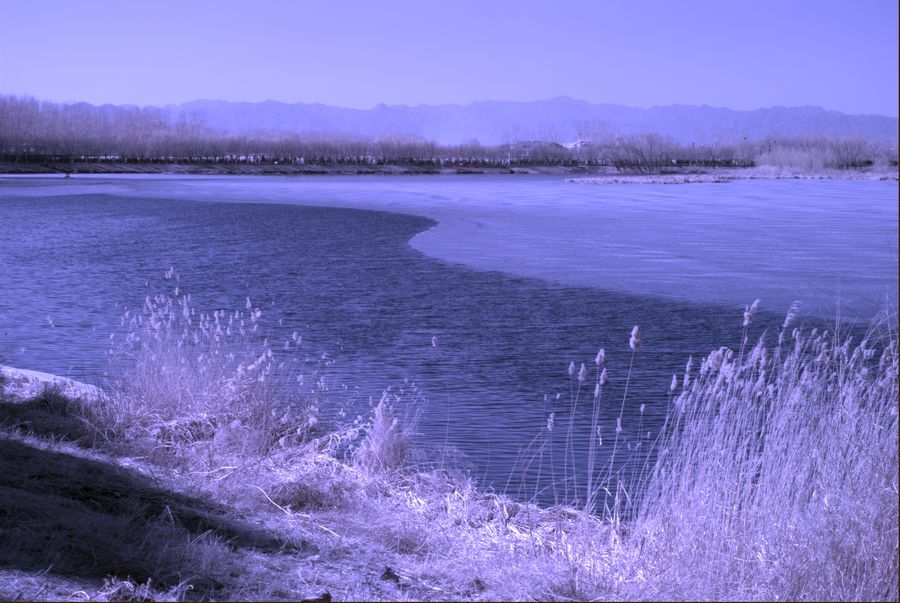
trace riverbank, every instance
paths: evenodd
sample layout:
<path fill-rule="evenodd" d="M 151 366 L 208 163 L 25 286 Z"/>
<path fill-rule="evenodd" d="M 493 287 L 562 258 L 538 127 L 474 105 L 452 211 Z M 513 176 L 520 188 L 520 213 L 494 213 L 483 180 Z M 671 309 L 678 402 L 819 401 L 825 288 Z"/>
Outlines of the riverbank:
<path fill-rule="evenodd" d="M 737 353 L 722 347 L 671 381 L 667 425 L 654 441 L 660 451 L 647 471 L 639 505 L 633 506 L 634 484 L 603 473 L 581 505 L 545 508 L 476 489 L 465 475 L 415 458 L 414 419 L 397 406 L 402 397 L 388 391 L 367 418 L 325 427 L 316 421 L 318 402 L 307 396 L 307 406 L 273 406 L 267 352 L 230 374 L 231 353 L 197 339 L 171 339 L 157 322 L 141 324 L 160 338 L 140 338 L 131 372 L 113 380 L 106 391 L 41 373 L 2 368 L 0 382 L 0 600 L 559 600 L 897 600 L 898 568 L 897 334 L 893 313 L 854 348 L 830 333 L 792 331 L 789 313 L 773 347 L 750 342 Z M 599 405 L 606 374 L 602 352 L 589 372 L 582 364 L 577 381 L 595 381 Z M 201 315 L 201 332 L 219 333 L 218 324 Z M 616 449 L 619 431 L 594 443 Z M 754 320 L 756 303 L 744 311 L 745 326 Z M 536 438 L 533 453 L 553 454 Z M 632 348 L 641 347 L 638 327 L 631 334 Z"/>
<path fill-rule="evenodd" d="M 0 574 L 0 600 L 30 600 L 486 600 L 581 599 L 588 593 L 572 577 L 571 542 L 576 536 L 608 540 L 610 532 L 600 521 L 568 508 L 542 509 L 474 489 L 467 479 L 436 470 L 424 471 L 342 455 L 357 428 L 324 432 L 260 454 L 231 450 L 228 460 L 218 454 L 227 449 L 221 440 L 240 437 L 220 430 L 213 443 L 202 438 L 176 442 L 158 434 L 151 447 L 103 436 L 95 409 L 109 404 L 106 396 L 93 387 L 43 373 L 3 367 L 0 371 Z M 378 445 L 370 435 L 359 438 L 363 450 L 375 451 L 391 437 L 387 426 Z M 174 462 L 172 447 L 181 447 L 182 460 Z"/>
<path fill-rule="evenodd" d="M 266 163 L 222 163 L 208 162 L 186 163 L 145 163 L 99 162 L 80 163 L 0 162 L 0 175 L 119 175 L 123 174 L 237 176 L 274 176 L 434 175 L 553 175 L 568 176 L 567 181 L 582 184 L 663 184 L 726 183 L 733 180 L 756 179 L 774 180 L 787 179 L 826 180 L 877 180 L 898 181 L 898 169 L 807 170 L 764 166 L 741 168 L 678 167 L 654 173 L 627 173 L 608 166 L 568 165 L 537 165 L 506 167 L 485 166 L 443 167 L 430 165 L 306 164 Z"/>
<path fill-rule="evenodd" d="M 824 170 L 816 171 L 783 169 L 764 166 L 760 167 L 735 169 L 712 169 L 704 171 L 657 174 L 609 174 L 568 178 L 567 182 L 582 184 L 697 184 L 726 183 L 736 180 L 849 180 L 872 181 L 898 181 L 898 172 L 894 170 Z"/>
<path fill-rule="evenodd" d="M 267 163 L 263 164 L 245 163 L 218 163 L 208 162 L 186 163 L 131 163 L 109 162 L 75 163 L 0 162 L 0 174 L 20 175 L 83 174 L 101 175 L 106 174 L 161 174 L 184 175 L 263 175 L 267 176 L 278 175 L 288 176 L 317 175 L 468 175 L 479 174 L 496 175 L 557 174 L 564 175 L 606 173 L 602 170 L 586 166 L 563 166 L 493 167 L 489 166 L 467 167 L 444 167 L 428 165 L 308 164 Z"/>

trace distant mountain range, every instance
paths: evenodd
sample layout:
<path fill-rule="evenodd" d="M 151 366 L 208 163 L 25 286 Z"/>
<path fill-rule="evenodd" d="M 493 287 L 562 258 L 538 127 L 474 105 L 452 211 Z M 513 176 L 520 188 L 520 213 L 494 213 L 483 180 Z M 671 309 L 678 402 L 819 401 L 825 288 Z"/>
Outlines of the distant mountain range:
<path fill-rule="evenodd" d="M 874 115 L 850 115 L 813 106 L 791 107 L 778 106 L 750 111 L 742 111 L 705 106 L 670 105 L 645 109 L 611 104 L 593 104 L 564 96 L 533 102 L 475 102 L 465 105 L 377 106 L 368 110 L 343 108 L 330 105 L 268 101 L 256 103 L 201 100 L 163 107 L 175 119 L 198 115 L 211 128 L 235 134 L 274 133 L 339 134 L 372 138 L 397 135 L 415 136 L 443 144 L 457 144 L 476 140 L 485 145 L 527 140 L 547 140 L 560 142 L 653 132 L 668 137 L 682 144 L 730 143 L 746 139 L 756 140 L 768 137 L 804 137 L 808 136 L 859 137 L 896 144 L 898 139 L 898 118 Z"/>

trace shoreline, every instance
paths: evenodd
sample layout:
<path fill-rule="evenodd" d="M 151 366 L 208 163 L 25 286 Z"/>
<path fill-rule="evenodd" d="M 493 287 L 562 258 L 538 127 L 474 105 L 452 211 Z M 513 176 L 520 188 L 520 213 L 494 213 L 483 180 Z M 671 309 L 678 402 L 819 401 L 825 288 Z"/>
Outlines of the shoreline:
<path fill-rule="evenodd" d="M 226 453 L 222 437 L 237 438 L 246 425 L 220 427 L 217 438 L 193 441 L 203 454 L 172 462 L 170 449 L 188 450 L 185 443 L 154 432 L 151 451 L 139 435 L 135 442 L 98 436 L 94 407 L 108 406 L 110 398 L 100 388 L 49 373 L 0 365 L 0 505 L 6 513 L 0 524 L 0 600 L 181 601 L 185 600 L 390 601 L 394 600 L 437 601 L 525 600 L 535 598 L 534 584 L 514 579 L 539 565 L 553 584 L 563 584 L 572 563 L 565 557 L 566 539 L 589 534 L 598 542 L 613 539 L 615 527 L 566 504 L 545 508 L 478 488 L 455 472 L 407 465 L 368 464 L 339 452 L 342 444 L 355 439 L 361 425 L 313 430 L 260 456 Z M 205 418 L 188 414 L 161 426 L 195 425 Z M 475 561 L 471 572 L 460 575 L 455 566 Z M 48 568 L 47 548 L 61 551 Z M 200 465 L 207 454 L 217 457 L 211 468 Z M 24 560 L 10 564 L 10 554 Z"/>
<path fill-rule="evenodd" d="M 601 474 L 585 498 L 544 507 L 477 487 L 462 468 L 429 462 L 412 452 L 415 419 L 396 409 L 387 392 L 368 418 L 343 425 L 318 423 L 318 403 L 304 408 L 272 407 L 265 391 L 254 395 L 254 372 L 233 401 L 190 408 L 165 396 L 194 388 L 190 381 L 168 377 L 162 389 L 139 378 L 98 397 L 71 398 L 61 392 L 62 377 L 21 369 L 0 370 L 0 586 L 0 600 L 182 601 L 187 600 L 385 601 L 600 600 L 611 593 L 616 600 L 698 600 L 711 593 L 722 599 L 790 600 L 800 591 L 817 600 L 896 600 L 897 506 L 897 384 L 896 327 L 886 323 L 888 340 L 876 347 L 840 345 L 827 333 L 795 331 L 775 348 L 756 344 L 745 359 L 724 346 L 706 356 L 688 386 L 689 360 L 680 392 L 668 401 L 684 430 L 659 433 L 661 452 L 645 482 L 639 480 L 640 508 L 625 493 L 622 473 Z M 796 557 L 801 546 L 813 550 L 826 578 L 808 579 L 809 556 Z M 144 359 L 170 368 L 180 362 L 170 347 Z M 20 377 L 50 386 L 22 397 L 13 381 Z M 767 552 L 767 557 L 735 557 L 734 541 Z M 798 484 L 796 467 L 806 451 L 820 442 L 829 447 L 800 465 L 804 481 Z M 760 486 L 722 479 L 722 475 L 755 475 Z M 786 510 L 798 529 L 782 530 L 776 524 Z M 847 596 L 846 575 L 854 578 L 854 597 Z M 265 413 L 239 413 L 247 402 Z M 836 513 L 831 499 L 855 512 Z M 876 372 L 871 356 L 882 349 Z M 745 322 L 752 319 L 756 303 L 745 312 Z M 752 445 L 764 435 L 766 447 Z"/>
<path fill-rule="evenodd" d="M 88 175 L 137 174 L 179 175 L 298 176 L 411 175 L 532 175 L 536 174 L 583 175 L 602 174 L 604 169 L 591 166 L 562 166 L 554 165 L 521 167 L 517 166 L 507 167 L 481 166 L 473 167 L 451 167 L 389 164 L 383 165 L 349 164 L 344 165 L 290 164 L 268 163 L 264 164 L 200 162 L 196 163 L 135 163 L 113 162 L 67 163 L 39 162 L 0 162 L 0 175 Z"/>
<path fill-rule="evenodd" d="M 611 166 L 560 165 L 449 167 L 389 164 L 381 165 L 251 164 L 236 164 L 206 162 L 190 163 L 140 163 L 106 162 L 71 163 L 36 162 L 0 162 L 0 176 L 75 176 L 130 175 L 262 176 L 379 176 L 462 175 L 552 175 L 567 176 L 566 181 L 578 184 L 667 184 L 726 183 L 736 180 L 835 180 L 898 181 L 898 171 L 894 169 L 801 170 L 766 166 L 743 168 L 716 168 L 686 167 L 650 173 L 634 173 L 620 172 Z"/>
<path fill-rule="evenodd" d="M 714 169 L 708 172 L 665 174 L 638 174 L 606 175 L 589 177 L 567 178 L 566 182 L 579 184 L 724 184 L 738 180 L 840 180 L 863 181 L 899 181 L 898 172 L 866 170 L 791 171 L 765 167 L 758 168 L 726 169 Z"/>

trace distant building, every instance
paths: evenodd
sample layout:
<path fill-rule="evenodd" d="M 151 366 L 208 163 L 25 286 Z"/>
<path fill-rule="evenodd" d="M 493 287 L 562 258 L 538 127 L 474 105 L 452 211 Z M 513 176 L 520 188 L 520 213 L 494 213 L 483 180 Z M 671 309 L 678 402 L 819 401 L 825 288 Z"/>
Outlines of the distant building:
<path fill-rule="evenodd" d="M 576 150 L 590 145 L 593 142 L 589 139 L 579 139 L 575 141 L 567 143 L 561 143 L 563 147 L 570 150 Z"/>

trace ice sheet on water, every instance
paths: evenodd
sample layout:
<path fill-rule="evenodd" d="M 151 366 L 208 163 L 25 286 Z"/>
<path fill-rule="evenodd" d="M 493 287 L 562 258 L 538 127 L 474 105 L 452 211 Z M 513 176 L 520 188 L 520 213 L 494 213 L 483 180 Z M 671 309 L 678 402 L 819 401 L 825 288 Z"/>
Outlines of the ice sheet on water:
<path fill-rule="evenodd" d="M 867 321 L 882 307 L 886 296 L 896 300 L 898 263 L 897 182 L 759 180 L 678 187 L 651 184 L 636 186 L 583 186 L 566 182 L 562 177 L 535 176 L 313 177 L 155 177 L 85 178 L 44 189 L 45 195 L 69 194 L 79 186 L 85 192 L 209 201 L 281 203 L 371 209 L 417 214 L 438 220 L 439 225 L 414 237 L 411 245 L 427 255 L 484 270 L 494 270 L 566 284 L 742 307 L 750 299 L 761 298 L 766 309 L 785 312 L 794 300 L 803 300 L 806 315 L 833 317 L 839 300 L 842 315 Z"/>

